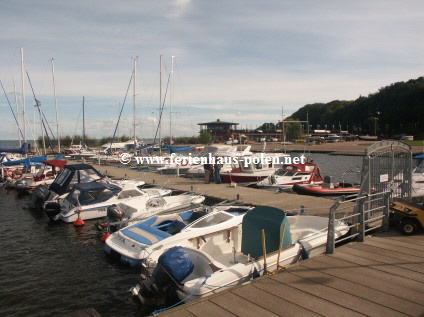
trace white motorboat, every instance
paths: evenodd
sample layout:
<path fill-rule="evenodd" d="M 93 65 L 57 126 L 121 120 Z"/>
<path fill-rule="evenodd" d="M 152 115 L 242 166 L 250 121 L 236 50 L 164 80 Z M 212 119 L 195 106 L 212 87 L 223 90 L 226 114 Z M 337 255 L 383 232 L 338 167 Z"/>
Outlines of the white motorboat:
<path fill-rule="evenodd" d="M 42 162 L 45 165 L 39 169 L 36 175 L 31 178 L 28 177 L 23 179 L 17 180 L 15 183 L 15 187 L 19 194 L 28 194 L 32 193 L 34 189 L 38 186 L 43 185 L 48 186 L 53 183 L 56 176 L 64 167 L 68 162 L 65 160 L 46 160 Z"/>
<path fill-rule="evenodd" d="M 206 212 L 206 207 L 199 211 L 192 210 L 174 214 L 155 216 L 129 226 L 114 233 L 106 240 L 105 250 L 108 254 L 119 253 L 121 261 L 129 264 L 133 266 L 140 266 L 143 259 L 153 252 L 166 249 L 176 245 L 193 246 L 192 240 L 198 240 L 201 236 L 232 229 L 240 224 L 245 213 L 254 207 L 242 206 L 214 206 L 210 212 Z"/>
<path fill-rule="evenodd" d="M 327 240 L 328 218 L 315 216 L 288 216 L 280 209 L 262 206 L 257 207 L 246 214 L 241 225 L 222 231 L 199 235 L 190 239 L 190 246 L 182 245 L 168 249 L 153 250 L 144 261 L 144 265 L 151 269 L 155 267 L 151 276 L 141 281 L 136 287 L 132 288 L 131 292 L 145 304 L 159 295 L 170 294 L 176 295 L 183 301 L 201 298 L 234 286 L 239 285 L 267 272 L 271 272 L 280 267 L 295 263 L 304 258 L 315 256 L 324 252 Z M 344 222 L 337 222 L 335 228 L 335 237 L 338 238 L 347 233 L 349 228 Z"/>
<path fill-rule="evenodd" d="M 121 187 L 128 185 L 141 186 L 145 184 L 145 181 L 127 180 L 112 180 L 101 173 L 91 165 L 87 164 L 66 164 L 64 167 L 50 185 L 38 185 L 33 191 L 30 204 L 30 207 L 35 208 L 44 208 L 47 202 L 59 202 L 65 198 L 74 184 L 79 183 L 88 183 L 94 181 L 107 184 L 111 183 Z"/>
<path fill-rule="evenodd" d="M 285 157 L 291 160 L 289 154 L 279 153 L 259 153 L 261 154 L 256 154 L 249 157 L 243 157 L 238 160 L 238 166 L 229 171 L 221 171 L 220 175 L 224 183 L 242 183 L 257 182 L 273 174 L 276 170 L 280 168 L 287 163 Z"/>
<path fill-rule="evenodd" d="M 112 228 L 115 232 L 119 228 L 123 228 L 134 224 L 153 215 L 164 213 L 168 213 L 179 210 L 201 206 L 205 199 L 204 196 L 191 193 L 183 193 L 183 194 L 172 196 L 168 196 L 154 197 L 146 201 L 134 200 L 124 202 L 110 206 L 107 211 L 107 220 L 100 226 Z"/>
<path fill-rule="evenodd" d="M 220 170 L 222 172 L 229 172 L 234 168 L 238 167 L 238 159 L 242 157 L 250 156 L 254 154 L 250 151 L 251 147 L 250 145 L 239 145 L 235 146 L 227 145 L 212 145 L 206 147 L 200 152 L 198 153 L 197 157 L 213 157 L 216 159 L 220 157 L 223 159 L 222 166 Z M 204 164 L 192 164 L 186 173 L 186 176 L 191 177 L 204 177 Z M 231 158 L 237 158 L 234 160 Z"/>
<path fill-rule="evenodd" d="M 79 218 L 85 220 L 105 217 L 107 214 L 107 208 L 112 205 L 122 202 L 126 202 L 135 201 L 146 204 L 149 200 L 166 195 L 171 194 L 172 190 L 159 188 L 141 189 L 133 184 L 127 184 L 122 187 L 115 184 L 96 182 L 88 183 L 76 183 L 64 200 L 58 203 L 54 202 L 47 203 L 45 207 L 46 212 L 50 219 L 55 220 L 60 219 L 66 223 L 74 222 Z"/>
<path fill-rule="evenodd" d="M 296 184 L 301 185 L 305 185 L 322 184 L 323 182 L 318 165 L 313 163 L 306 163 L 304 164 L 288 164 L 277 170 L 275 173 L 256 183 L 256 186 L 260 188 L 280 188 L 287 189 L 291 188 Z"/>

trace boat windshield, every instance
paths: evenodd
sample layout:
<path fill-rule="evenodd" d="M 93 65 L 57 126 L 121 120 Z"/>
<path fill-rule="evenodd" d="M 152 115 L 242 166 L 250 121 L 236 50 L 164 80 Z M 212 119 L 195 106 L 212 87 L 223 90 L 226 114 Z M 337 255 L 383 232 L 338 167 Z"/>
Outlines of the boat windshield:
<path fill-rule="evenodd" d="M 295 173 L 297 172 L 282 170 L 278 170 L 275 174 L 275 175 L 280 176 L 284 176 L 291 177 L 297 174 Z"/>
<path fill-rule="evenodd" d="M 232 217 L 231 215 L 224 213 L 220 212 L 222 213 L 211 214 L 195 223 L 190 227 L 193 228 L 202 228 L 219 224 L 227 221 L 231 219 Z"/>
<path fill-rule="evenodd" d="M 66 199 L 74 205 L 77 206 L 79 201 L 79 204 L 83 206 L 85 205 L 94 204 L 98 203 L 103 202 L 109 199 L 113 196 L 113 192 L 110 190 L 106 188 L 98 190 L 87 190 L 81 191 L 77 189 L 75 189 L 68 195 Z"/>
<path fill-rule="evenodd" d="M 416 166 L 414 170 L 415 173 L 424 173 L 424 159 L 420 159 L 416 164 Z"/>
<path fill-rule="evenodd" d="M 58 184 L 60 185 L 58 186 L 63 186 L 63 185 L 67 178 L 68 179 L 70 173 L 73 173 L 68 169 L 63 169 L 59 174 L 55 180 L 54 182 Z"/>

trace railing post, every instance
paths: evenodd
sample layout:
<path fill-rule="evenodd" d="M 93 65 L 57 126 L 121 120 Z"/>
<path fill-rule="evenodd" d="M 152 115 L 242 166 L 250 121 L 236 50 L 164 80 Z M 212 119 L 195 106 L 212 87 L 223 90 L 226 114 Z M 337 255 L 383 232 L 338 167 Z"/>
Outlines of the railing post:
<path fill-rule="evenodd" d="M 391 192 L 388 192 L 384 194 L 384 206 L 383 213 L 382 230 L 384 232 L 388 232 L 389 230 L 389 208 Z"/>
<path fill-rule="evenodd" d="M 327 233 L 327 237 L 326 254 L 332 254 L 334 253 L 335 245 L 335 213 L 340 204 L 339 202 L 336 202 L 330 209 L 328 227 Z"/>
<path fill-rule="evenodd" d="M 359 228 L 359 233 L 357 237 L 357 241 L 362 242 L 365 240 L 365 214 L 364 209 L 365 201 L 366 197 L 363 198 L 361 197 L 358 202 L 359 202 L 358 208 L 359 216 L 359 224 L 358 222 Z"/>

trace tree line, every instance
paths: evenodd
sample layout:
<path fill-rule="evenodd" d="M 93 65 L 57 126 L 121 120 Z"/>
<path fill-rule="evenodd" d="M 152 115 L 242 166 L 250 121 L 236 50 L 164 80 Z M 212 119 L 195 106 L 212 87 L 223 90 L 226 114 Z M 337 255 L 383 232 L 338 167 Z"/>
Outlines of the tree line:
<path fill-rule="evenodd" d="M 375 133 L 382 136 L 391 137 L 402 134 L 413 135 L 417 138 L 424 139 L 424 76 L 404 82 L 397 82 L 385 87 L 380 88 L 378 92 L 370 94 L 366 97 L 362 96 L 353 101 L 335 100 L 328 103 L 321 103 L 307 104 L 291 115 L 291 119 L 298 120 L 309 120 L 309 124 L 314 128 L 340 129 L 347 130 L 354 133 L 374 135 Z"/>

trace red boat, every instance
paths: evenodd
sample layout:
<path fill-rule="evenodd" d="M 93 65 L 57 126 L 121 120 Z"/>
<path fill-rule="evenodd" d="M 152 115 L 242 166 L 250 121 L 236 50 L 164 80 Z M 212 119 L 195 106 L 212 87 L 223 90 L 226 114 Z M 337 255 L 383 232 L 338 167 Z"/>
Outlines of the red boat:
<path fill-rule="evenodd" d="M 299 194 L 303 194 L 320 196 L 339 195 L 351 195 L 358 194 L 360 190 L 360 186 L 349 183 L 343 182 L 338 184 L 328 183 L 324 183 L 320 185 L 308 185 L 304 186 L 296 184 L 293 187 L 293 191 Z"/>

